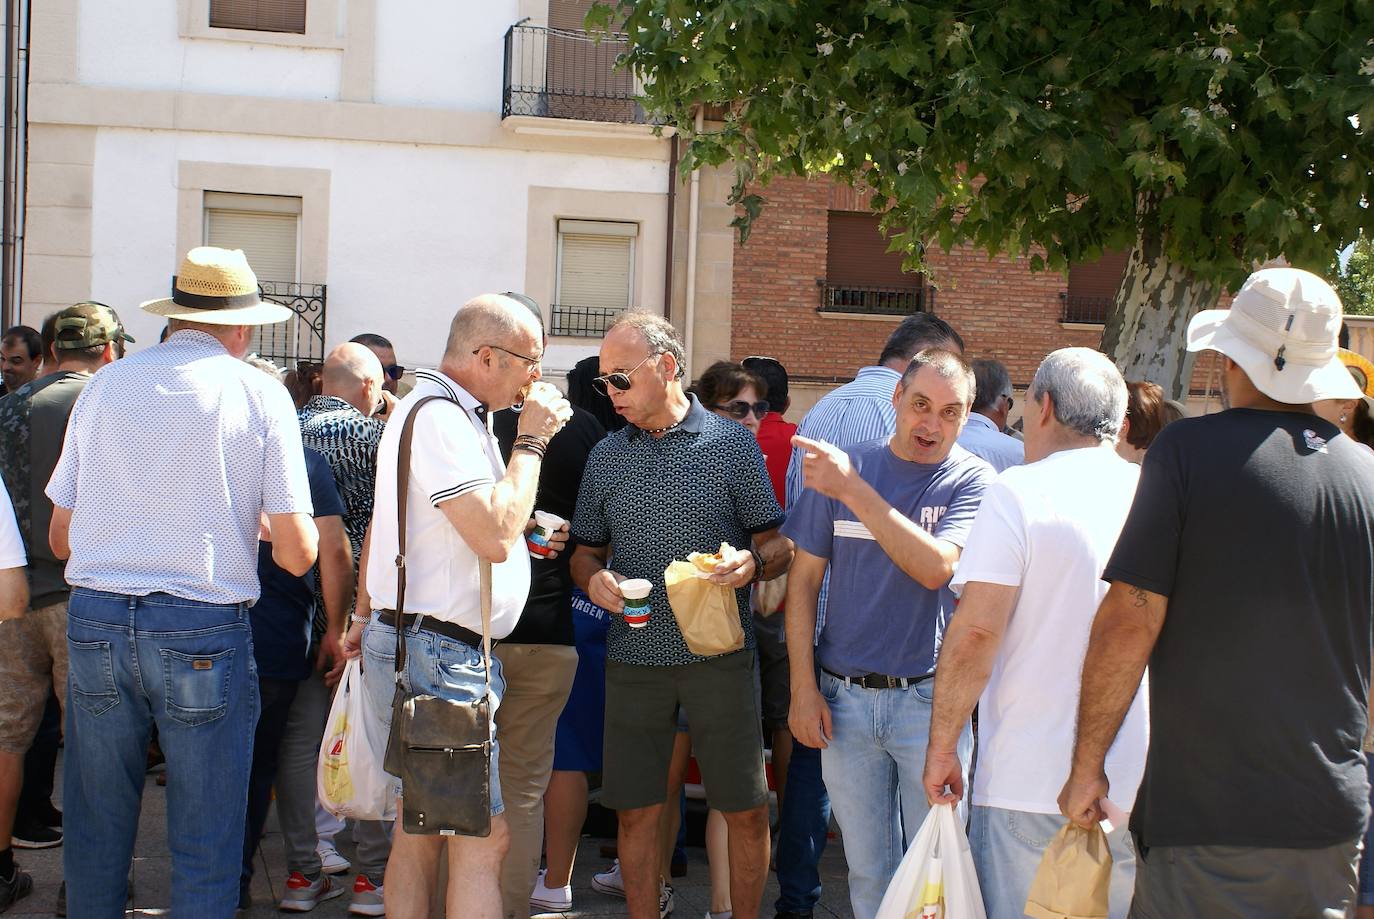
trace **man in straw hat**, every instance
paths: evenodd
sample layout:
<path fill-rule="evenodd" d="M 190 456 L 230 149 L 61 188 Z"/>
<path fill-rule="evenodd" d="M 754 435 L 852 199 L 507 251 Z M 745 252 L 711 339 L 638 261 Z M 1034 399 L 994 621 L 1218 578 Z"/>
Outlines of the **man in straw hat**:
<path fill-rule="evenodd" d="M 171 908 L 175 915 L 229 916 L 236 906 L 253 732 L 259 709 L 247 609 L 258 597 L 257 546 L 261 519 L 271 528 L 274 561 L 292 574 L 304 574 L 315 561 L 317 540 L 295 410 L 285 389 L 243 361 L 254 326 L 286 320 L 291 311 L 260 299 L 256 279 L 242 252 L 206 247 L 190 250 L 173 280 L 171 297 L 143 303 L 143 310 L 169 319 L 168 341 L 110 366 L 93 376 L 73 408 L 62 455 L 46 490 L 54 505 L 50 541 L 72 587 L 68 628 L 69 689 L 64 784 L 68 910 L 72 916 L 111 916 L 123 912 L 151 729 L 155 725 L 169 766 L 167 836 L 172 855 Z"/>
<path fill-rule="evenodd" d="M 1228 310 L 1203 311 L 1189 324 L 1188 349 L 1220 352 L 1226 412 L 1173 423 L 1161 432 L 1147 454 L 1130 514 L 1103 576 L 1111 585 L 1097 613 L 1085 659 L 1070 776 L 1058 800 L 1064 816 L 1085 827 L 1102 818 L 1109 787 L 1104 764 L 1149 663 L 1150 747 L 1130 823 L 1138 860 L 1132 916 L 1345 915 L 1355 896 L 1356 860 L 1368 813 L 1368 786 L 1360 744 L 1366 722 L 1374 601 L 1374 459 L 1311 410 L 1315 400 L 1359 397 L 1358 388 L 1336 354 L 1342 307 L 1332 287 L 1311 273 L 1293 268 L 1268 268 L 1250 275 Z"/>

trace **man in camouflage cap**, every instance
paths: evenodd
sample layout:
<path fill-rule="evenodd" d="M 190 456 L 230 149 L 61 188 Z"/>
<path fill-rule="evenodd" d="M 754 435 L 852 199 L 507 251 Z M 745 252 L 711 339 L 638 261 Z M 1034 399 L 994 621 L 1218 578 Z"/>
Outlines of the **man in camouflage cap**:
<path fill-rule="evenodd" d="M 62 833 L 49 825 L 61 819 L 54 811 L 46 821 L 27 814 L 22 826 L 15 818 L 24 772 L 23 763 L 53 689 L 65 706 L 67 663 L 66 627 L 68 586 L 64 578 L 64 563 L 55 557 L 47 540 L 52 504 L 43 492 L 62 450 L 68 418 L 78 395 L 96 370 L 124 355 L 125 342 L 131 341 L 113 308 L 94 302 L 82 302 L 61 310 L 51 318 L 53 331 L 53 372 L 24 385 L 0 399 L 0 475 L 12 499 L 28 557 L 29 609 L 23 618 L 6 624 L 0 647 L 0 684 L 8 688 L 0 698 L 0 912 L 32 889 L 28 877 L 14 865 L 11 845 L 35 847 L 61 844 Z"/>

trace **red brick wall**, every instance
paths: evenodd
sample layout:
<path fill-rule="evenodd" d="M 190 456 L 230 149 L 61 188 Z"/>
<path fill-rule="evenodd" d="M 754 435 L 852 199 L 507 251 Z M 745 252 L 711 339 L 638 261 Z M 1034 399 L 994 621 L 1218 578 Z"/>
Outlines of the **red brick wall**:
<path fill-rule="evenodd" d="M 874 363 L 898 319 L 826 318 L 817 313 L 821 293 L 816 283 L 826 275 L 828 210 L 866 207 L 867 197 L 834 187 L 828 177 L 776 179 L 760 192 L 768 200 L 745 245 L 736 249 L 733 268 L 732 355 L 737 359 L 754 353 L 777 357 L 798 381 L 842 381 L 851 378 L 858 368 Z M 970 357 L 993 357 L 1007 364 L 1015 388 L 1024 389 L 1046 353 L 1067 346 L 1099 346 L 1100 328 L 1065 328 L 1060 322 L 1060 293 L 1068 287 L 1063 275 L 1053 272 L 1031 273 L 1025 261 L 1000 256 L 990 260 L 983 251 L 965 247 L 946 254 L 937 250 L 929 258 L 932 278 L 940 285 L 935 295 L 935 312 L 962 334 Z M 1197 360 L 1192 387 L 1199 392 L 1205 389 L 1208 360 Z"/>

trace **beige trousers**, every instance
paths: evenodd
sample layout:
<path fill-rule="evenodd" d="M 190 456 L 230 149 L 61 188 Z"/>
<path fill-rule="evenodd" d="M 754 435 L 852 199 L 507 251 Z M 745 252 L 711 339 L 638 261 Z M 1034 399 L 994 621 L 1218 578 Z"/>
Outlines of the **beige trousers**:
<path fill-rule="evenodd" d="M 574 680 L 578 657 L 574 646 L 500 643 L 492 653 L 501 661 L 506 688 L 495 716 L 499 753 L 499 779 L 511 840 L 502 871 L 503 911 L 506 919 L 526 919 L 529 915 L 529 900 L 539 868 L 543 833 L 543 799 L 552 771 L 555 729 Z"/>

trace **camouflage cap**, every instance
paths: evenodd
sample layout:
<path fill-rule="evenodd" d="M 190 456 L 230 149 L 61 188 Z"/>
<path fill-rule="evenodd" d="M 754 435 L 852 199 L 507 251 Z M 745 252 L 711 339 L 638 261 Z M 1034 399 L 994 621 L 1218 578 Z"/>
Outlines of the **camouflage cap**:
<path fill-rule="evenodd" d="M 135 341 L 127 333 L 115 310 L 107 305 L 93 301 L 83 301 L 59 311 L 55 317 L 53 326 L 54 346 L 55 350 L 72 350 L 98 346 L 121 339 L 127 342 Z"/>

